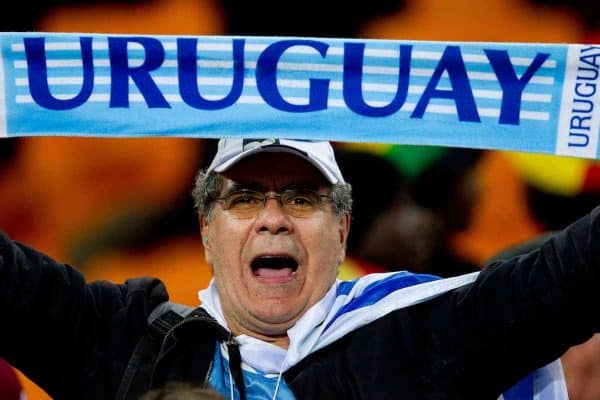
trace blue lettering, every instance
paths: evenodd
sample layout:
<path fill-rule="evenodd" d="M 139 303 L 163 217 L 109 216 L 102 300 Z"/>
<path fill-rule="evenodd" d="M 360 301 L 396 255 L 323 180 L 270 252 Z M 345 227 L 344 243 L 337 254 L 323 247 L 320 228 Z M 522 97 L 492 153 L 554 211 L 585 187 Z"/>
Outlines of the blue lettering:
<path fill-rule="evenodd" d="M 594 108 L 594 104 L 593 101 L 576 98 L 573 99 L 573 104 L 572 113 L 592 113 Z M 577 109 L 576 106 L 578 103 L 583 105 L 582 106 L 582 108 Z M 587 107 L 584 109 L 583 107 Z"/>
<path fill-rule="evenodd" d="M 308 46 L 316 49 L 324 59 L 329 45 L 322 42 L 311 40 L 284 40 L 269 45 L 260 55 L 257 61 L 256 72 L 256 78 L 257 88 L 262 97 L 268 104 L 276 109 L 289 112 L 305 112 L 322 110 L 327 108 L 327 103 L 329 84 L 329 79 L 309 79 L 309 100 L 308 104 L 302 105 L 291 104 L 282 97 L 277 86 L 277 64 L 283 53 L 289 48 L 293 46 Z"/>
<path fill-rule="evenodd" d="M 587 147 L 589 143 L 589 134 L 585 133 L 579 133 L 570 131 L 569 134 L 569 141 L 568 146 L 571 147 Z M 575 141 L 579 139 L 579 142 Z"/>
<path fill-rule="evenodd" d="M 577 82 L 575 85 L 574 91 L 577 96 L 584 97 L 591 97 L 595 95 L 596 91 L 596 84 L 582 83 Z"/>
<path fill-rule="evenodd" d="M 56 99 L 50 92 L 49 87 L 44 38 L 24 38 L 24 46 L 28 69 L 29 89 L 33 100 L 42 107 L 53 110 L 65 110 L 75 108 L 85 103 L 90 96 L 93 90 L 94 70 L 93 66 L 92 43 L 92 37 L 81 37 L 80 42 L 82 57 L 82 63 L 83 81 L 81 89 L 77 95 L 69 99 Z"/>
<path fill-rule="evenodd" d="M 190 106 L 199 109 L 213 110 L 226 108 L 234 104 L 239 98 L 242 92 L 244 79 L 244 39 L 234 39 L 232 43 L 233 47 L 233 83 L 230 91 L 224 98 L 216 100 L 209 100 L 202 96 L 199 92 L 197 77 L 197 38 L 183 38 L 177 40 L 178 58 L 179 92 L 184 102 Z"/>
<path fill-rule="evenodd" d="M 170 107 L 160 90 L 150 75 L 150 72 L 160 67 L 164 60 L 165 56 L 164 49 L 161 43 L 158 39 L 145 37 L 109 37 L 108 40 L 111 70 L 111 84 L 110 107 L 129 107 L 129 76 L 133 80 L 150 108 L 170 108 Z M 138 43 L 143 47 L 146 53 L 146 57 L 142 65 L 135 67 L 129 67 L 128 62 L 128 43 Z"/>
<path fill-rule="evenodd" d="M 491 64 L 503 92 L 499 122 L 501 124 L 505 124 L 518 125 L 520 120 L 520 113 L 522 96 L 522 92 L 533 76 L 549 56 L 547 53 L 537 53 L 532 63 L 527 69 L 520 79 L 517 77 L 509 57 L 507 51 L 503 50 L 494 50 L 486 49 L 485 52 Z"/>
<path fill-rule="evenodd" d="M 394 99 L 387 105 L 379 107 L 370 106 L 365 102 L 362 90 L 363 68 L 365 43 L 345 43 L 344 48 L 344 60 L 343 93 L 345 102 L 349 109 L 358 114 L 373 117 L 378 117 L 391 115 L 400 109 L 404 103 L 406 99 L 408 91 L 412 46 L 408 45 L 400 45 L 400 62 L 398 72 L 398 86 Z"/>
<path fill-rule="evenodd" d="M 597 58 L 600 57 L 600 54 L 596 53 L 596 54 L 582 56 L 580 57 L 580 61 L 592 67 L 599 68 L 600 64 L 598 63 Z"/>
<path fill-rule="evenodd" d="M 568 147 L 587 147 L 590 142 L 590 135 L 594 121 L 594 100 L 589 98 L 593 98 L 597 92 L 597 83 L 590 83 L 584 81 L 596 81 L 599 77 L 597 61 L 596 57 L 600 56 L 599 54 L 587 55 L 580 55 L 589 51 L 599 49 L 598 47 L 593 46 L 580 49 L 579 65 L 577 69 L 577 75 L 574 87 L 573 105 L 571 109 L 571 115 L 569 127 L 569 134 Z M 582 67 L 584 63 L 589 67 Z"/>
<path fill-rule="evenodd" d="M 598 73 L 598 69 L 590 68 L 586 68 L 578 67 L 577 72 L 578 70 L 577 79 L 580 80 L 590 80 L 594 81 L 598 79 L 599 74 Z M 588 77 L 581 73 L 586 73 L 584 72 L 589 72 Z"/>
<path fill-rule="evenodd" d="M 456 105 L 457 113 L 460 121 L 480 122 L 480 118 L 477 109 L 465 66 L 460 50 L 459 46 L 448 46 L 445 50 L 433 74 L 416 106 L 410 118 L 422 118 L 426 108 L 432 98 L 453 99 Z M 437 86 L 442 76 L 446 70 L 451 83 L 452 89 L 448 90 L 437 89 Z"/>
<path fill-rule="evenodd" d="M 592 117 L 590 116 L 581 117 L 579 116 L 572 116 L 570 122 L 570 129 L 575 129 L 589 131 L 591 130 L 591 123 Z"/>

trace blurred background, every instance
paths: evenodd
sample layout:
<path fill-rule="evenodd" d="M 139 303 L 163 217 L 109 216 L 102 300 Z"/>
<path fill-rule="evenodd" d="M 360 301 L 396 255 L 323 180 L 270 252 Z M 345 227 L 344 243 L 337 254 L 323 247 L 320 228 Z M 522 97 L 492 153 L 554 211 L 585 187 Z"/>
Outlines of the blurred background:
<path fill-rule="evenodd" d="M 336 154 L 346 177 L 355 187 L 355 214 L 348 246 L 349 256 L 339 276 L 350 279 L 369 272 L 405 269 L 448 276 L 481 269 L 492 259 L 530 250 L 539 240 L 600 204 L 600 165 L 595 161 L 555 156 L 423 146 L 335 143 Z M 204 259 L 190 193 L 195 173 L 209 162 L 216 148 L 213 140 L 168 138 L 112 139 L 52 137 L 0 139 L 0 228 L 17 240 L 32 245 L 56 259 L 76 266 L 90 279 L 121 281 L 131 276 L 154 275 L 165 280 L 174 301 L 198 305 L 197 293 L 212 277 Z M 591 0 L 386 0 L 353 3 L 348 1 L 252 2 L 237 0 L 149 0 L 145 1 L 57 0 L 44 1 L 22 0 L 0 14 L 2 31 L 27 31 L 211 35 L 281 35 L 426 40 L 579 43 L 600 43 L 600 4 Z M 571 400 L 600 400 L 600 340 L 596 337 L 566 353 L 563 359 Z M 17 371 L 0 375 L 0 400 L 5 398 L 3 390 L 14 389 L 14 379 L 21 383 L 23 395 L 30 400 L 45 400 L 49 397 Z"/>

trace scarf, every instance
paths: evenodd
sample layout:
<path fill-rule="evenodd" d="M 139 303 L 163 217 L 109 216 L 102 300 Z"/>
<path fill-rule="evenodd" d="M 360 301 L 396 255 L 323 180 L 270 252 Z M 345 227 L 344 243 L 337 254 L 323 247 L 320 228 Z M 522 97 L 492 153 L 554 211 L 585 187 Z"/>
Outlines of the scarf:
<path fill-rule="evenodd" d="M 479 272 L 443 279 L 432 275 L 397 272 L 369 274 L 352 281 L 337 281 L 320 301 L 311 307 L 288 332 L 290 342 L 287 350 L 246 335 L 236 336 L 240 346 L 248 398 L 275 398 L 278 390 L 284 394 L 278 398 L 293 399 L 291 392 L 281 380 L 281 374 L 312 353 L 334 342 L 349 333 L 393 311 L 429 300 L 448 291 L 473 282 Z M 504 393 L 499 400 L 567 400 L 568 396 L 562 368 L 559 359 L 544 367 L 534 371 Z M 198 292 L 203 308 L 227 329 L 227 324 L 222 312 L 218 293 L 213 280 L 208 288 Z M 227 355 L 223 345 L 219 345 L 215 366 L 225 365 L 213 371 L 223 375 L 227 370 Z M 212 375 L 211 382 L 224 393 L 235 397 L 230 379 L 221 380 Z"/>
<path fill-rule="evenodd" d="M 600 46 L 577 44 L 453 42 L 287 37 L 116 35 L 30 32 L 18 33 L 0 33 L 1 54 L 0 71 L 0 136 L 64 135 L 73 136 L 171 136 L 209 138 L 232 137 L 263 137 L 266 127 L 272 137 L 358 142 L 394 143 L 509 150 L 598 158 Z"/>

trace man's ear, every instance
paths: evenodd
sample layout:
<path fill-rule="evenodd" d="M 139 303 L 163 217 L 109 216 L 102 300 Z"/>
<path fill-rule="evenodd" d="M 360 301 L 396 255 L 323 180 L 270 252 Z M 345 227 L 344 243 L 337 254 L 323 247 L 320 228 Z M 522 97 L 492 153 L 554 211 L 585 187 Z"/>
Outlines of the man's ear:
<path fill-rule="evenodd" d="M 199 218 L 200 231 L 202 238 L 202 242 L 204 249 L 205 260 L 208 265 L 212 268 L 212 250 L 210 246 L 211 244 L 209 238 L 209 219 L 203 213 Z"/>
<path fill-rule="evenodd" d="M 341 245 L 340 254 L 340 258 L 339 262 L 340 264 L 344 262 L 346 255 L 347 240 L 349 235 L 351 219 L 351 215 L 349 212 L 345 212 L 342 216 L 339 217 L 339 227 L 340 247 Z"/>
<path fill-rule="evenodd" d="M 199 218 L 200 231 L 202 239 L 202 242 L 205 248 L 207 247 L 209 243 L 208 234 L 208 219 L 205 214 L 202 214 Z"/>
<path fill-rule="evenodd" d="M 346 244 L 350 229 L 351 217 L 350 213 L 346 212 L 340 218 L 340 229 L 339 227 L 340 239 L 341 243 L 345 246 Z"/>

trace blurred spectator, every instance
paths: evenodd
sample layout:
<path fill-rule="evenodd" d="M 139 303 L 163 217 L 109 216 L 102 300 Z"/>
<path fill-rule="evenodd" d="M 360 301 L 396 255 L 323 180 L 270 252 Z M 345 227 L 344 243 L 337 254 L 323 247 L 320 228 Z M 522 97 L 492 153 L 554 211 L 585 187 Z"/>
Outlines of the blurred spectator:
<path fill-rule="evenodd" d="M 343 265 L 341 278 L 347 278 L 345 271 L 354 268 L 365 273 L 382 270 L 397 270 L 404 269 L 446 277 L 479 270 L 478 266 L 454 253 L 449 239 L 454 232 L 464 229 L 469 225 L 473 208 L 477 201 L 479 191 L 473 170 L 481 152 L 463 149 L 444 149 L 415 177 L 409 179 L 387 158 L 362 150 L 337 146 L 336 157 L 343 172 L 352 185 L 354 194 L 353 217 L 348 244 L 349 260 Z M 373 176 L 381 176 L 381 180 L 374 180 Z M 383 188 L 378 182 L 387 182 Z M 416 148 L 413 153 L 419 154 Z"/>
<path fill-rule="evenodd" d="M 169 382 L 164 387 L 152 390 L 141 397 L 139 400 L 225 400 L 225 397 L 218 392 L 209 388 L 198 387 L 187 383 L 177 382 Z"/>
<path fill-rule="evenodd" d="M 444 277 L 453 276 L 478 270 L 480 265 L 469 260 L 455 250 L 452 240 L 455 235 L 468 229 L 473 221 L 474 211 L 481 198 L 481 184 L 476 169 L 483 153 L 481 150 L 458 148 L 449 148 L 428 164 L 414 181 L 414 197 L 416 202 L 434 213 L 440 225 L 441 238 L 433 253 L 431 266 L 427 272 Z"/>
<path fill-rule="evenodd" d="M 412 202 L 408 183 L 402 174 L 387 160 L 377 155 L 363 151 L 348 150 L 338 147 L 336 151 L 336 158 L 344 175 L 353 186 L 353 216 L 347 246 L 347 258 L 340 269 L 340 278 L 349 279 L 373 272 L 381 272 L 393 270 L 426 268 L 429 262 L 428 258 L 435 244 L 436 239 L 435 226 L 430 213 Z"/>
<path fill-rule="evenodd" d="M 25 395 L 24 395 L 21 383 L 15 371 L 4 359 L 0 358 L 0 400 L 25 400 Z"/>

